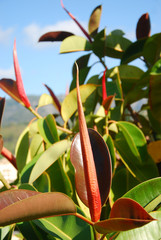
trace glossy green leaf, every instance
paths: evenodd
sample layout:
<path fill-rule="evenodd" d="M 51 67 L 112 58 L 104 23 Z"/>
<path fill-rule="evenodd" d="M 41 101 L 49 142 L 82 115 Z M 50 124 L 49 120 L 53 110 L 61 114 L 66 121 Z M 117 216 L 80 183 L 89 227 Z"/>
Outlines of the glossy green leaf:
<path fill-rule="evenodd" d="M 94 224 L 94 226 L 99 233 L 103 233 L 103 234 L 111 232 L 119 232 L 137 228 L 142 226 L 155 220 L 155 219 L 150 216 L 144 209 L 142 206 L 135 201 L 131 199 L 127 198 L 119 198 L 114 204 L 111 210 L 110 217 L 108 220 L 101 221 Z"/>
<path fill-rule="evenodd" d="M 89 224 L 88 224 L 84 221 L 74 216 L 58 216 L 60 217 L 49 218 L 37 220 L 34 220 L 33 222 L 42 229 L 46 232 L 50 233 L 51 235 L 63 240 L 70 240 L 74 239 L 75 240 L 79 240 L 84 238 L 87 240 L 94 240 L 93 232 L 93 228 L 92 230 Z M 78 208 L 77 211 L 80 214 L 84 216 L 83 212 Z"/>
<path fill-rule="evenodd" d="M 62 41 L 66 38 L 73 35 L 73 33 L 64 31 L 56 31 L 54 32 L 48 32 L 44 34 L 39 38 L 39 42 L 50 41 L 54 42 L 55 41 Z"/>
<path fill-rule="evenodd" d="M 159 33 L 154 35 L 150 37 L 149 37 L 144 46 L 143 53 L 143 55 L 148 64 L 152 65 L 160 59 L 161 45 L 161 33 Z"/>
<path fill-rule="evenodd" d="M 160 85 L 161 81 L 161 75 L 151 75 L 150 80 L 150 84 L 149 88 L 150 86 L 149 93 L 149 103 L 151 110 L 152 113 L 155 118 L 160 122 L 161 122 L 161 107 L 160 109 L 161 99 L 160 97 L 161 91 Z"/>
<path fill-rule="evenodd" d="M 146 140 L 143 134 L 140 129 L 133 124 L 126 122 L 118 122 L 117 124 L 119 128 L 119 130 L 118 134 L 116 134 L 115 142 L 115 146 L 120 155 L 123 162 L 128 169 L 132 174 L 136 178 L 141 181 L 144 181 L 150 178 L 157 177 L 158 175 L 158 171 L 156 166 L 154 162 L 148 153 L 147 150 Z"/>
<path fill-rule="evenodd" d="M 0 240 L 11 240 L 12 238 L 12 236 L 14 228 L 15 227 L 7 226 L 6 227 L 0 228 Z"/>
<path fill-rule="evenodd" d="M 90 17 L 88 25 L 88 28 L 89 34 L 93 36 L 96 35 L 100 24 L 100 22 L 102 11 L 102 6 L 100 5 L 96 7 L 91 14 Z"/>
<path fill-rule="evenodd" d="M 158 205 L 159 205 L 161 201 L 160 201 L 156 204 L 154 204 L 156 200 L 160 195 L 161 183 L 161 178 L 159 177 L 157 178 L 151 179 L 146 181 L 142 183 L 141 183 L 126 193 L 123 197 L 131 198 L 132 199 L 138 202 L 141 206 L 145 208 L 150 203 L 154 203 L 153 208 L 150 209 L 150 212 L 155 210 Z"/>
<path fill-rule="evenodd" d="M 144 45 L 147 39 L 141 39 L 137 41 L 130 44 L 128 48 L 127 48 L 123 54 L 122 58 L 121 59 L 121 64 L 126 64 L 142 56 L 143 56 L 143 51 Z"/>
<path fill-rule="evenodd" d="M 5 104 L 5 98 L 1 98 L 0 96 L 0 125 L 1 127 L 2 118 Z"/>
<path fill-rule="evenodd" d="M 80 80 L 80 85 L 84 84 L 85 81 L 91 68 L 92 67 L 83 67 L 85 68 L 81 68 L 79 72 Z M 72 91 L 75 87 L 76 89 L 76 75 L 74 75 L 73 79 L 70 86 L 70 91 Z"/>
<path fill-rule="evenodd" d="M 26 127 L 24 131 L 23 131 L 19 137 L 18 141 L 17 142 L 15 151 L 16 157 L 16 161 L 19 173 L 20 172 L 21 172 L 23 168 L 26 164 L 28 161 L 28 157 L 29 141 L 29 127 Z"/>
<path fill-rule="evenodd" d="M 41 193 L 33 191 L 25 190 L 17 189 L 19 190 L 9 190 L 1 193 L 0 196 L 1 201 L 0 206 L 1 206 L 0 215 L 0 226 L 5 226 L 13 223 L 32 220 L 34 219 L 52 216 L 57 215 L 68 214 L 66 215 L 71 214 L 76 212 L 76 208 L 75 205 L 72 200 L 65 195 L 61 193 Z"/>
<path fill-rule="evenodd" d="M 51 181 L 48 173 L 47 172 L 43 172 L 45 173 L 41 174 L 41 177 L 40 175 L 33 184 L 34 187 L 40 192 L 50 192 L 51 190 Z"/>
<path fill-rule="evenodd" d="M 161 59 L 159 59 L 153 66 L 151 69 L 150 74 L 155 75 L 161 75 Z"/>
<path fill-rule="evenodd" d="M 150 223 L 145 226 L 136 229 L 123 232 L 122 232 L 114 239 L 119 240 L 123 240 L 127 239 L 134 240 L 149 240 L 149 239 L 153 240 L 160 239 L 161 227 L 161 213 L 160 211 L 158 212 L 152 212 L 151 215 L 154 218 L 158 220 Z"/>
<path fill-rule="evenodd" d="M 77 100 L 76 89 L 74 89 L 66 96 L 62 104 L 61 110 L 61 114 L 64 121 L 67 122 L 72 115 L 74 114 L 77 109 Z M 97 86 L 93 84 L 88 84 L 80 86 L 80 90 L 81 98 L 82 103 L 84 103 L 86 100 L 92 93 L 96 88 Z"/>
<path fill-rule="evenodd" d="M 39 100 L 37 108 L 38 106 L 38 108 L 40 107 L 47 106 L 45 105 L 53 104 L 54 106 L 54 102 L 52 98 L 49 94 L 42 94 Z"/>
<path fill-rule="evenodd" d="M 24 107 L 24 104 L 21 99 L 19 95 L 16 83 L 17 82 L 11 79 L 4 78 L 0 80 L 0 88 L 5 92 L 12 98 L 23 105 Z"/>
<path fill-rule="evenodd" d="M 106 44 L 105 46 L 106 34 L 106 29 L 104 29 L 96 35 L 92 44 L 92 49 L 95 54 L 100 58 L 104 57 L 105 55 L 105 50 Z"/>
<path fill-rule="evenodd" d="M 115 34 L 115 32 L 111 32 L 110 34 L 106 36 L 106 48 L 105 55 L 110 57 L 117 58 L 121 58 L 124 52 L 129 46 L 131 43 L 131 41 L 125 38 L 118 34 Z"/>
<path fill-rule="evenodd" d="M 67 150 L 70 146 L 70 142 L 67 140 L 63 140 L 58 142 L 57 142 L 52 145 L 43 153 L 36 163 L 33 169 L 32 170 L 29 181 L 29 183 L 32 183 L 45 171 Z"/>
<path fill-rule="evenodd" d="M 114 143 L 111 136 L 106 134 L 103 136 L 103 138 L 108 147 L 111 158 L 112 171 L 114 171 L 116 160 L 115 151 L 114 147 Z"/>
<path fill-rule="evenodd" d="M 54 143 L 58 141 L 59 139 L 56 126 L 56 122 L 54 116 L 51 114 L 49 114 L 49 115 L 42 119 L 38 119 L 38 121 L 37 121 L 39 133 L 40 133 L 44 140 L 48 145 L 49 146 Z"/>
<path fill-rule="evenodd" d="M 97 132 L 92 129 L 88 129 L 89 136 L 92 149 L 97 176 L 102 205 L 103 206 L 107 199 L 109 192 L 111 184 L 112 171 L 111 170 L 111 159 L 108 148 L 103 139 Z M 82 150 L 81 149 L 80 134 L 78 133 L 74 138 L 72 143 L 70 157 L 71 157 L 71 161 L 75 168 L 76 174 L 75 172 L 75 176 L 76 186 L 77 192 L 80 198 L 85 205 L 88 206 L 87 189 L 85 181 L 84 171 L 83 164 Z"/>
<path fill-rule="evenodd" d="M 40 134 L 35 134 L 32 139 L 30 145 L 30 149 L 31 159 L 33 159 L 33 157 L 34 157 L 38 154 L 43 152 L 44 150 L 44 145 L 43 140 Z"/>
<path fill-rule="evenodd" d="M 76 36 L 71 36 L 67 38 L 61 43 L 60 52 L 61 53 L 65 53 L 81 51 L 89 51 L 91 50 L 91 46 L 90 42 L 87 41 L 84 37 Z"/>
<path fill-rule="evenodd" d="M 84 55 L 78 58 L 75 62 L 77 62 L 79 69 L 79 71 L 83 68 L 87 67 L 89 59 L 90 59 L 91 53 Z M 72 69 L 72 73 L 73 79 L 76 75 L 76 67 L 74 62 Z"/>

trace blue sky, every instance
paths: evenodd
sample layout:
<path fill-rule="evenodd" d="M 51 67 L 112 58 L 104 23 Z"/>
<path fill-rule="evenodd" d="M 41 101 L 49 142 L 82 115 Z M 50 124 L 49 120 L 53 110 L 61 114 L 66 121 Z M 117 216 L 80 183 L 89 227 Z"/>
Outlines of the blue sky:
<path fill-rule="evenodd" d="M 63 30 L 70 31 L 78 35 L 82 35 L 82 34 L 76 25 L 61 7 L 59 0 L 48 0 L 44 1 L 40 0 L 29 0 L 25 1 L 19 0 L 0 0 L 0 7 L 1 11 L 0 18 L 0 78 L 6 77 L 15 79 L 13 65 L 13 60 L 12 55 L 14 39 L 16 38 L 17 48 L 17 52 L 23 80 L 24 84 L 25 90 L 28 95 L 33 94 L 40 95 L 47 92 L 42 83 L 46 84 L 54 90 L 55 94 L 64 94 L 67 86 L 72 81 L 71 69 L 74 61 L 84 53 L 59 54 L 60 43 L 37 43 L 38 40 L 41 35 L 49 31 Z M 117 29 L 121 29 L 126 33 L 126 37 L 135 42 L 135 30 L 137 21 L 142 14 L 148 12 L 151 20 L 151 35 L 160 32 L 161 14 L 161 0 L 137 0 L 133 1 L 125 0 L 112 0 L 114 1 L 106 0 L 102 1 L 94 0 L 64 0 L 64 5 L 79 21 L 85 28 L 87 28 L 89 17 L 93 9 L 102 3 L 103 9 L 101 20 L 100 29 L 106 28 L 108 33 L 113 30 Z M 109 58 L 107 62 L 108 67 L 112 67 L 120 63 Z M 94 68 L 89 76 L 101 69 Z M 0 96 L 2 97 L 6 96 L 0 89 Z"/>

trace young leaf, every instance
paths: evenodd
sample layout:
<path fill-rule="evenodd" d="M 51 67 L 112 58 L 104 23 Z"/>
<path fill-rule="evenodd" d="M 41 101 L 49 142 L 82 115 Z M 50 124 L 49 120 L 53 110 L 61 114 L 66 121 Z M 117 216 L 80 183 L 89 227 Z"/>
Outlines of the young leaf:
<path fill-rule="evenodd" d="M 48 90 L 51 96 L 52 97 L 55 104 L 54 104 L 59 112 L 60 114 L 61 112 L 61 107 L 60 103 L 58 99 L 54 93 L 51 89 L 52 88 L 49 88 L 45 83 L 44 85 Z"/>
<path fill-rule="evenodd" d="M 149 15 L 150 14 L 146 13 L 142 15 L 139 20 L 137 24 L 136 31 L 136 35 L 137 39 L 146 38 L 144 37 L 149 37 L 150 35 L 151 30 L 150 21 Z"/>
<path fill-rule="evenodd" d="M 49 41 L 62 41 L 66 38 L 73 35 L 74 34 L 69 32 L 63 31 L 56 31 L 54 32 L 49 32 L 44 34 L 40 37 L 38 41 L 40 42 Z"/>
<path fill-rule="evenodd" d="M 29 108 L 30 107 L 30 103 L 27 97 L 24 89 L 23 82 L 21 76 L 18 60 L 17 56 L 16 45 L 16 41 L 15 39 L 14 44 L 13 54 L 14 66 L 16 78 L 16 82 L 18 91 L 20 98 L 24 104 L 26 108 Z"/>
<path fill-rule="evenodd" d="M 97 177 L 93 154 L 89 136 L 83 111 L 83 107 L 82 106 L 80 93 L 79 86 L 79 76 L 78 67 L 77 70 L 77 99 L 78 109 L 79 125 L 80 137 L 83 160 L 84 170 L 86 189 L 87 187 L 87 193 L 88 203 L 90 211 L 92 221 L 95 222 L 99 220 L 101 212 L 101 199 L 100 194 Z"/>
<path fill-rule="evenodd" d="M 90 42 L 92 42 L 91 38 L 87 32 L 77 20 L 64 6 L 63 1 L 61 0 L 61 5 L 62 7 L 66 12 L 75 22 L 84 34 L 87 38 L 89 41 Z"/>
<path fill-rule="evenodd" d="M 103 234 L 111 232 L 115 232 L 125 231 L 136 228 L 141 227 L 150 222 L 156 220 L 147 213 L 142 206 L 133 200 L 132 199 L 124 198 L 119 198 L 114 204 L 111 210 L 110 217 L 108 220 L 101 221 L 94 224 L 94 226 L 99 233 L 103 233 Z"/>
<path fill-rule="evenodd" d="M 75 205 L 72 200 L 65 195 L 61 193 L 54 192 L 46 193 L 41 193 L 33 191 L 27 190 L 23 190 L 20 189 L 16 190 L 10 190 L 0 193 L 0 226 L 4 226 L 15 223 L 25 221 L 29 221 L 34 219 L 47 217 L 57 215 L 66 215 L 76 213 L 76 209 Z"/>
<path fill-rule="evenodd" d="M 97 33 L 99 27 L 102 11 L 102 6 L 100 5 L 96 7 L 91 14 L 88 25 L 88 30 L 90 35 L 93 36 Z"/>
<path fill-rule="evenodd" d="M 108 148 L 103 139 L 99 133 L 92 129 L 88 129 L 88 132 L 92 149 L 94 160 L 96 171 L 99 188 L 101 199 L 101 201 L 102 207 L 106 201 L 107 200 L 111 184 L 112 171 L 111 168 L 111 160 Z M 85 179 L 83 163 L 83 158 L 82 154 L 80 137 L 80 133 L 77 133 L 73 140 L 71 147 L 70 155 L 71 161 L 75 168 L 75 180 L 77 192 L 80 198 L 85 205 L 89 207 L 87 193 L 87 188 L 85 183 Z"/>
<path fill-rule="evenodd" d="M 5 102 L 5 98 L 1 98 L 0 96 L 0 127 L 1 125 L 2 119 L 4 108 Z"/>

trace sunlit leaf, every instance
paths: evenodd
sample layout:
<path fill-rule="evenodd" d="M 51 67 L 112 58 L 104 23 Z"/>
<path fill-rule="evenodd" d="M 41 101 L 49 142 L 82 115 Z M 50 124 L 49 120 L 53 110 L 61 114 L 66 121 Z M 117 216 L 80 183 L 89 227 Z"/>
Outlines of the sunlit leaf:
<path fill-rule="evenodd" d="M 77 100 L 76 89 L 74 89 L 66 96 L 62 104 L 61 109 L 61 114 L 64 121 L 67 122 L 72 115 L 76 112 L 77 108 Z M 84 103 L 88 97 L 92 94 L 97 87 L 95 84 L 88 84 L 80 86 L 80 90 L 81 98 L 82 103 Z"/>
<path fill-rule="evenodd" d="M 73 35 L 73 33 L 64 31 L 56 31 L 54 32 L 48 32 L 44 34 L 40 37 L 38 41 L 40 42 L 49 41 L 62 41 L 66 38 L 72 35 Z"/>
<path fill-rule="evenodd" d="M 29 181 L 29 183 L 32 183 L 45 171 L 69 148 L 70 144 L 71 143 L 67 140 L 63 140 L 58 142 L 57 142 L 52 145 L 43 153 L 36 163 L 33 169 L 32 170 Z"/>
<path fill-rule="evenodd" d="M 91 50 L 91 46 L 90 42 L 83 37 L 77 36 L 71 36 L 67 38 L 61 43 L 60 52 L 61 53 L 65 53 L 81 51 L 89 51 Z"/>
<path fill-rule="evenodd" d="M 102 11 L 102 6 L 100 5 L 96 7 L 91 14 L 90 17 L 88 25 L 88 28 L 89 34 L 93 36 L 94 34 L 95 36 L 97 32 L 100 24 L 100 22 Z"/>
<path fill-rule="evenodd" d="M 61 193 L 41 193 L 33 191 L 27 190 L 23 190 L 17 189 L 19 190 L 10 190 L 0 193 L 0 208 L 1 206 L 0 215 L 0 226 L 5 226 L 13 223 L 32 220 L 34 219 L 52 216 L 56 215 L 71 214 L 76 212 L 76 208 L 75 205 L 72 200 L 65 195 Z"/>
<path fill-rule="evenodd" d="M 151 75 L 161 75 L 161 59 L 159 59 L 153 66 L 150 72 Z"/>
<path fill-rule="evenodd" d="M 137 39 L 146 38 L 144 37 L 149 37 L 150 35 L 151 29 L 150 22 L 150 18 L 148 13 L 146 13 L 142 15 L 139 19 L 137 23 L 136 31 L 136 35 Z"/>
<path fill-rule="evenodd" d="M 155 219 L 150 216 L 144 209 L 141 205 L 134 201 L 134 200 L 126 198 L 121 198 L 116 201 L 113 206 L 111 210 L 110 217 L 108 220 L 101 221 L 94 224 L 94 226 L 98 232 L 105 234 L 105 233 L 114 232 L 126 231 L 132 229 L 140 227 L 155 220 Z"/>

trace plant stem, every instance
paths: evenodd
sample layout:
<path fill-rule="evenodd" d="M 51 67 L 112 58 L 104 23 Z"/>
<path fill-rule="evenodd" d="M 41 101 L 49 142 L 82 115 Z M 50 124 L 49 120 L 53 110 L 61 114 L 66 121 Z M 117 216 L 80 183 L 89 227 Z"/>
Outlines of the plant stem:
<path fill-rule="evenodd" d="M 61 127 L 57 125 L 56 124 L 57 129 L 61 131 L 69 134 L 73 134 L 73 132 L 72 131 L 65 128 Z"/>
<path fill-rule="evenodd" d="M 79 218 L 86 222 L 92 226 L 94 225 L 94 223 L 85 217 L 78 213 L 75 213 L 74 215 Z"/>
<path fill-rule="evenodd" d="M 36 118 L 41 119 L 42 117 L 43 116 L 39 115 L 31 106 L 27 109 L 31 111 L 30 112 L 36 116 Z"/>
<path fill-rule="evenodd" d="M 0 180 L 6 188 L 6 189 L 10 189 L 12 187 L 10 185 L 4 177 L 0 171 Z"/>

